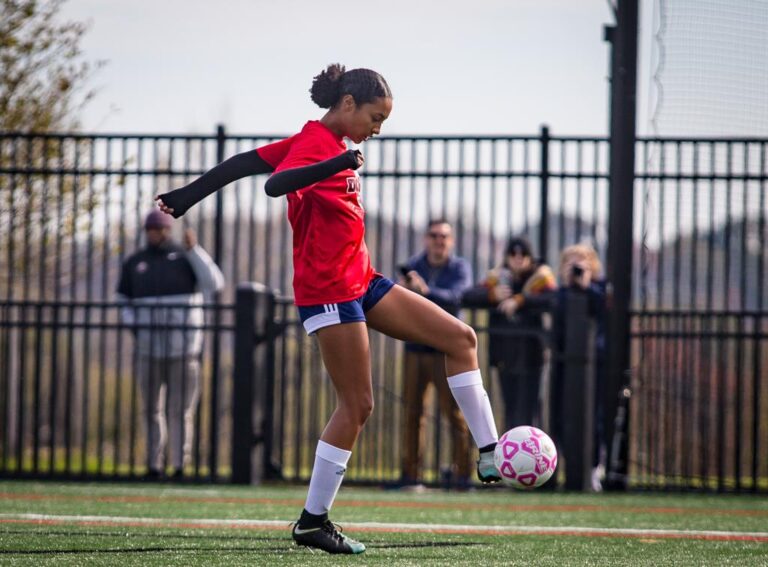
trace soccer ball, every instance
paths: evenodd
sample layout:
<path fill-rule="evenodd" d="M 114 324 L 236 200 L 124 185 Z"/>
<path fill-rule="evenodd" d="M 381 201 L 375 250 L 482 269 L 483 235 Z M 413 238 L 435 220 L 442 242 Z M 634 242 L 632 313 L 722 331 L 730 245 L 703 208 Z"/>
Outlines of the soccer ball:
<path fill-rule="evenodd" d="M 557 465 L 557 453 L 554 442 L 546 433 L 533 426 L 518 426 L 504 433 L 497 443 L 494 454 L 494 463 L 500 474 L 502 480 L 505 484 L 522 489 L 534 488 L 542 485 L 553 475 Z"/>

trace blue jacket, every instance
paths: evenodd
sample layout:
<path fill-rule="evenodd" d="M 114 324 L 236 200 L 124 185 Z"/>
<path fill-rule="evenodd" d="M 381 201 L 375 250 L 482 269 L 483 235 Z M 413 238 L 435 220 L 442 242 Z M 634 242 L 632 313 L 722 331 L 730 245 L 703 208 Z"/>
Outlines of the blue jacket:
<path fill-rule="evenodd" d="M 473 278 L 471 266 L 467 260 L 458 256 L 451 256 L 446 264 L 435 268 L 428 263 L 426 250 L 411 258 L 406 264 L 409 269 L 417 271 L 430 288 L 430 292 L 425 297 L 439 306 L 452 315 L 458 316 L 464 291 L 472 285 Z M 413 343 L 406 343 L 406 349 L 427 352 L 434 351 L 429 347 Z"/>

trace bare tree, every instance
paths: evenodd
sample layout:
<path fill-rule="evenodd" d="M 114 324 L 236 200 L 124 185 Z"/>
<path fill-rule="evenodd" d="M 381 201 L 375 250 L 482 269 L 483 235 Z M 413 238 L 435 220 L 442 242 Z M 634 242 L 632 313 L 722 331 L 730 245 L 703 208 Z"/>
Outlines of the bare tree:
<path fill-rule="evenodd" d="M 20 275 L 40 281 L 49 279 L 46 267 L 54 254 L 40 252 L 48 243 L 66 236 L 75 236 L 89 220 L 99 200 L 98 194 L 81 190 L 88 182 L 87 176 L 78 175 L 75 170 L 89 165 L 83 163 L 89 154 L 90 141 L 50 135 L 54 133 L 72 133 L 78 129 L 80 112 L 95 94 L 87 85 L 92 75 L 103 63 L 85 61 L 79 44 L 87 28 L 84 23 L 61 21 L 60 10 L 64 0 L 0 0 L 0 142 L 0 289 L 5 287 L 6 295 L 14 296 L 13 287 L 19 289 Z M 27 288 L 22 284 L 21 289 L 26 296 Z M 57 246 L 59 254 L 67 252 Z"/>
<path fill-rule="evenodd" d="M 58 15 L 64 0 L 1 0 L 2 12 L 0 16 L 0 61 L 3 71 L 0 75 L 0 130 L 24 132 L 44 132 L 73 130 L 78 126 L 78 112 L 94 95 L 94 91 L 87 89 L 88 80 L 101 62 L 91 63 L 83 60 L 80 42 L 88 26 L 78 22 L 59 22 Z"/>

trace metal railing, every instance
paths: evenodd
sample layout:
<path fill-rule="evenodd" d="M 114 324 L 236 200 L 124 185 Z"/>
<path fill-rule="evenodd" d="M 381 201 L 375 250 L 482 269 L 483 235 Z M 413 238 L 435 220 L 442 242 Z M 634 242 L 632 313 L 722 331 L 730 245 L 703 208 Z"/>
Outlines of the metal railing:
<path fill-rule="evenodd" d="M 187 478 L 215 480 L 230 477 L 230 445 L 221 442 L 232 434 L 227 405 L 218 403 L 215 393 L 230 389 L 233 322 L 232 305 L 205 304 L 196 308 L 204 310 L 208 322 L 201 325 L 126 325 L 120 321 L 119 312 L 126 305 L 109 302 L 44 302 L 0 301 L 0 425 L 0 475 L 19 477 L 27 476 L 61 478 L 141 478 L 150 467 L 147 445 L 146 415 L 151 414 L 147 397 L 140 391 L 140 353 L 135 347 L 135 335 L 145 330 L 160 337 L 170 332 L 199 332 L 203 334 L 203 350 L 188 357 L 201 362 L 200 399 L 195 418 L 192 458 L 184 473 Z M 216 341 L 221 342 L 223 357 L 213 366 L 211 352 Z M 217 324 L 212 324 L 215 312 L 221 315 Z M 162 308 L 142 307 L 149 310 L 170 308 L 166 304 Z M 182 427 L 181 423 L 168 423 L 172 427 Z M 160 380 L 160 376 L 150 376 L 148 380 Z"/>
<path fill-rule="evenodd" d="M 636 145 L 635 218 L 631 322 L 632 362 L 626 386 L 631 393 L 627 464 L 631 485 L 761 489 L 768 471 L 761 457 L 768 454 L 765 383 L 766 252 L 768 243 L 766 190 L 768 139 L 641 138 Z M 99 409 L 99 391 L 82 390 L 82 384 L 99 384 L 101 373 L 127 376 L 128 331 L 111 328 L 117 307 L 95 307 L 112 300 L 122 261 L 141 244 L 141 224 L 154 195 L 182 185 L 227 156 L 259 146 L 280 136 L 232 136 L 219 127 L 214 135 L 0 134 L 0 348 L 1 456 L 16 471 L 14 459 L 33 464 L 36 442 L 40 464 L 49 456 L 50 436 L 43 421 L 37 434 L 31 424 L 71 394 L 78 402 L 75 413 L 109 417 L 109 406 Z M 555 265 L 562 246 L 587 239 L 604 258 L 607 245 L 608 139 L 600 137 L 557 137 L 546 128 L 534 136 L 400 136 L 373 140 L 365 143 L 364 196 L 367 240 L 374 264 L 381 273 L 395 275 L 397 266 L 419 249 L 427 218 L 445 215 L 456 227 L 457 253 L 469 259 L 477 279 L 499 262 L 507 235 L 526 234 L 538 247 L 540 256 Z M 231 323 L 236 284 L 255 280 L 288 295 L 293 272 L 289 262 L 291 241 L 284 200 L 269 199 L 262 193 L 263 177 L 239 180 L 191 210 L 178 225 L 194 228 L 203 247 L 210 251 L 228 279 L 225 291 L 208 310 L 206 374 L 219 382 L 204 403 L 225 415 L 231 410 L 225 377 L 232 363 L 228 348 Z M 684 440 L 658 437 L 648 410 L 671 412 L 665 419 L 686 419 L 681 431 L 719 431 L 725 447 L 741 447 L 717 481 L 701 482 L 719 469 L 670 457 Z M 204 416 L 201 476 L 223 475 L 229 443 Z M 307 354 L 308 342 L 297 335 L 295 346 L 275 353 L 286 372 L 318 372 L 317 360 Z M 386 377 L 400 349 L 386 341 L 375 345 L 377 372 Z M 74 445 L 82 430 L 53 433 L 67 436 L 72 446 L 64 471 L 88 469 Z M 21 421 L 15 405 L 39 398 L 39 406 L 25 409 Z M 672 353 L 683 344 L 686 354 L 658 359 L 656 352 Z M 21 430 L 30 450 L 11 444 Z M 277 315 L 291 322 L 290 307 L 280 305 Z M 724 403 L 717 397 L 720 387 L 736 401 Z M 122 370 L 100 370 L 121 359 Z M 685 328 L 684 339 L 664 327 Z M 296 400 L 285 399 L 287 420 Z M 55 391 L 56 404 L 44 397 Z M 380 392 L 387 400 L 390 384 Z"/>

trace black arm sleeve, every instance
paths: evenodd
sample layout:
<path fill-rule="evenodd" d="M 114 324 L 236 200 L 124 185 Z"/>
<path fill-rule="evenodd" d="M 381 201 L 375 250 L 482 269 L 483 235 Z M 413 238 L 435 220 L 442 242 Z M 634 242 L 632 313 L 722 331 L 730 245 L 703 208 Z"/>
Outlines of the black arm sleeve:
<path fill-rule="evenodd" d="M 177 218 L 183 215 L 189 208 L 220 188 L 236 180 L 247 176 L 272 172 L 275 169 L 262 159 L 256 150 L 251 150 L 234 156 L 217 165 L 190 184 L 159 196 L 165 205 L 173 209 L 172 215 Z"/>
<path fill-rule="evenodd" d="M 265 192 L 272 197 L 278 197 L 308 186 L 327 178 L 345 169 L 351 169 L 355 170 L 360 166 L 357 156 L 361 153 L 357 150 L 349 150 L 337 156 L 312 165 L 283 170 L 270 176 L 265 185 Z"/>

